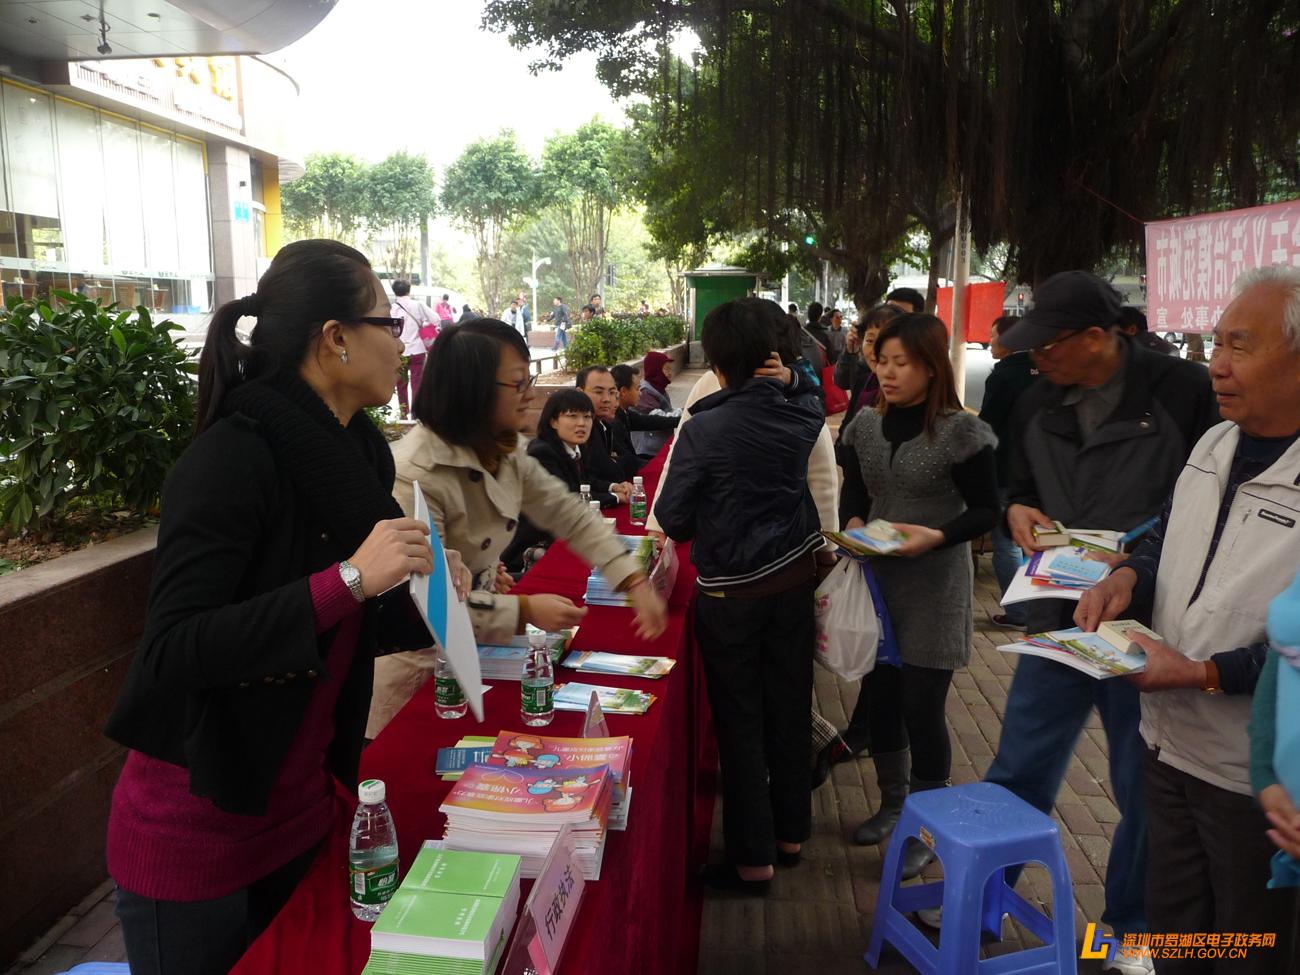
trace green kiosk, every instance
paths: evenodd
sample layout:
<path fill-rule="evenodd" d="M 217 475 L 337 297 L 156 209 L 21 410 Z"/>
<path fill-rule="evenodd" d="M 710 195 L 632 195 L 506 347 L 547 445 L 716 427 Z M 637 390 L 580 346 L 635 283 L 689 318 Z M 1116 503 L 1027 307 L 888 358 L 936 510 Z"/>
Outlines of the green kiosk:
<path fill-rule="evenodd" d="M 685 353 L 689 363 L 690 342 L 702 340 L 702 322 L 710 310 L 727 301 L 747 296 L 757 291 L 759 284 L 759 275 L 744 268 L 714 263 L 686 272 L 685 276 L 690 298 L 691 316 L 691 328 Z"/>

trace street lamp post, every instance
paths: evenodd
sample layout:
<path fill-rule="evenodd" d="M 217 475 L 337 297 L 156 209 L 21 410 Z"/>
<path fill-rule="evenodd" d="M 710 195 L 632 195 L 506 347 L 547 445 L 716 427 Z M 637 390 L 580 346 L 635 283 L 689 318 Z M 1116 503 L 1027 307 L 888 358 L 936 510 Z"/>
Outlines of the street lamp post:
<path fill-rule="evenodd" d="M 538 269 L 542 266 L 551 264 L 550 257 L 537 258 L 534 251 L 532 253 L 531 276 L 523 279 L 525 284 L 532 289 L 532 322 L 538 323 L 537 296 L 538 279 L 537 275 Z"/>

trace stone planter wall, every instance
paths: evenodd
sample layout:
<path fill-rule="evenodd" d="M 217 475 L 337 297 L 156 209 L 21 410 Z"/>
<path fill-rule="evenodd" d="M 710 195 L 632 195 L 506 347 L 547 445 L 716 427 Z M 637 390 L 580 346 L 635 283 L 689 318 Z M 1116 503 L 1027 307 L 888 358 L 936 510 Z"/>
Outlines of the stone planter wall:
<path fill-rule="evenodd" d="M 101 733 L 116 698 L 143 627 L 157 530 L 155 526 L 0 578 L 0 971 L 107 876 L 104 859 L 105 833 L 111 793 L 124 759 L 124 750 Z"/>

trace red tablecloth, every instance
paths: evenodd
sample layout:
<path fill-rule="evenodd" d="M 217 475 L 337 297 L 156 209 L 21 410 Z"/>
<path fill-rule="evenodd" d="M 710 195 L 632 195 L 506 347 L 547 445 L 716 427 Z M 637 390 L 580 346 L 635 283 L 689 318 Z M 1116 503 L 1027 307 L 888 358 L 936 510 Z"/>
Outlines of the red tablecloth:
<path fill-rule="evenodd" d="M 671 597 L 668 631 L 650 644 L 635 637 L 630 609 L 591 607 L 575 638 L 574 647 L 671 656 L 680 661 L 668 677 L 655 681 L 602 675 L 592 682 L 652 690 L 659 698 L 644 716 L 608 715 L 611 734 L 634 737 L 629 829 L 609 833 L 600 880 L 589 885 L 560 964 L 563 972 L 656 973 L 695 971 L 698 951 L 701 893 L 693 872 L 707 854 L 714 798 L 716 763 L 701 672 L 689 615 L 694 572 L 683 549 L 679 577 Z M 518 683 L 497 681 L 484 698 L 485 721 L 437 719 L 431 681 L 417 694 L 363 754 L 361 776 L 384 779 L 399 838 L 401 864 L 405 871 L 425 839 L 442 837 L 445 819 L 437 810 L 452 785 L 434 774 L 436 751 L 467 735 L 494 735 L 503 730 L 520 730 Z M 336 791 L 335 827 L 316 861 L 284 909 L 233 970 L 237 975 L 356 975 L 368 959 L 370 926 L 352 917 L 347 894 L 347 842 L 356 799 L 339 786 Z M 590 568 L 558 542 L 518 585 L 520 593 L 551 592 L 580 599 Z M 547 734 L 579 736 L 582 714 L 558 712 Z M 662 469 L 663 453 L 643 473 L 651 497 Z M 626 505 L 616 509 L 620 533 L 642 533 L 630 526 Z M 557 683 L 574 678 L 575 672 L 557 668 Z"/>

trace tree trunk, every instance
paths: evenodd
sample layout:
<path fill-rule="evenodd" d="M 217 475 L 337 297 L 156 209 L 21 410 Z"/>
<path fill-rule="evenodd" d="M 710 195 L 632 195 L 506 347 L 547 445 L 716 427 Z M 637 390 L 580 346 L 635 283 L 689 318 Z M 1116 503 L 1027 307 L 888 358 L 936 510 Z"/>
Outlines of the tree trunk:
<path fill-rule="evenodd" d="M 420 223 L 421 285 L 427 287 L 431 285 L 431 274 L 428 221 L 428 215 L 420 217 Z"/>

